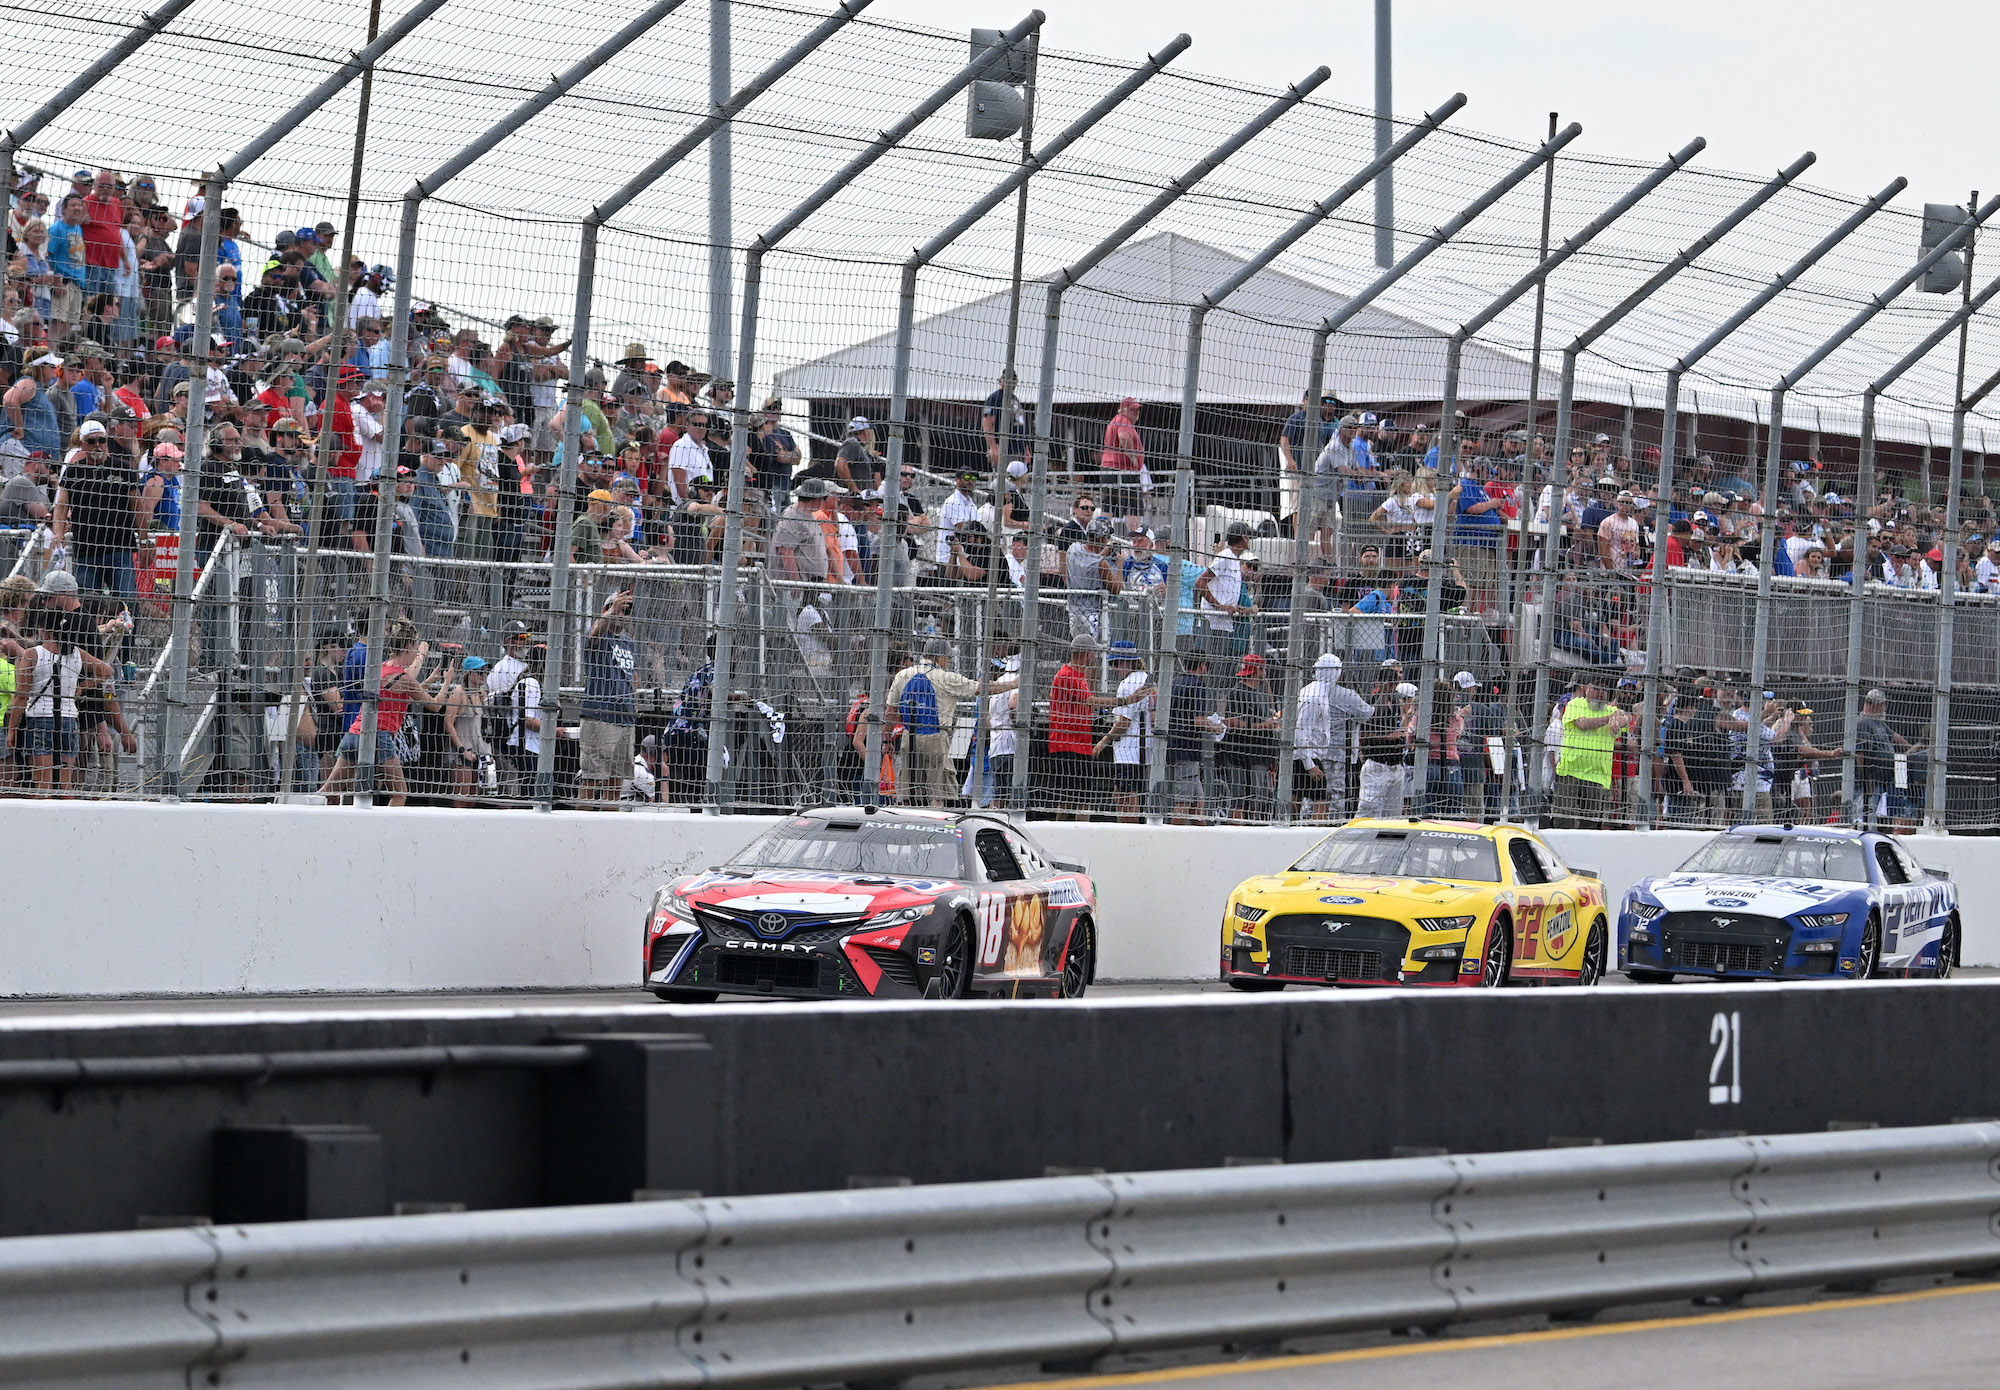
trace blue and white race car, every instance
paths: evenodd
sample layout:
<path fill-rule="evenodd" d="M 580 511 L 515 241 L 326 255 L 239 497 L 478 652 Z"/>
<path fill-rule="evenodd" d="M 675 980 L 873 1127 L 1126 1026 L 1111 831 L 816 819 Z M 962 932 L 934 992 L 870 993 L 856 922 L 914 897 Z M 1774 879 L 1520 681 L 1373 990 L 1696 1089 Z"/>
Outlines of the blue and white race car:
<path fill-rule="evenodd" d="M 1616 928 L 1618 965 L 1634 981 L 1657 984 L 1681 975 L 1709 978 L 1807 979 L 1926 975 L 1943 978 L 1958 960 L 1961 935 L 1956 888 L 1945 872 L 1921 867 L 1893 837 L 1848 829 L 1739 826 L 1717 836 L 1672 874 L 1638 881 L 1624 896 Z"/>

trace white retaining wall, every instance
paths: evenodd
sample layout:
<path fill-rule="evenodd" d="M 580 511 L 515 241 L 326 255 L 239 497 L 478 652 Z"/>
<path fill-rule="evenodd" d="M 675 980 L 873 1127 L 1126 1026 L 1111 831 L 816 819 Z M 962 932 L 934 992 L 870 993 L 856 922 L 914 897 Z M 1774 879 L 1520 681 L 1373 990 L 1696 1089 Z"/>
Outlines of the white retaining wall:
<path fill-rule="evenodd" d="M 498 813 L 0 800 L 0 995 L 205 994 L 637 985 L 641 921 L 652 887 L 664 877 L 722 861 L 769 821 L 673 814 Z M 1100 889 L 1101 979 L 1213 978 L 1221 901 L 1241 878 L 1285 865 L 1323 832 L 1304 829 L 1162 828 L 1035 822 L 1030 831 L 1059 857 L 1086 861 Z M 2000 964 L 2000 922 L 1988 908 L 2000 883 L 2000 845 L 1981 838 L 1911 840 L 1917 859 L 1953 872 L 1965 906 L 1967 964 Z M 1674 867 L 1707 837 L 1695 832 L 1553 832 L 1550 837 L 1574 864 L 1598 868 L 1614 901 L 1635 878 Z"/>

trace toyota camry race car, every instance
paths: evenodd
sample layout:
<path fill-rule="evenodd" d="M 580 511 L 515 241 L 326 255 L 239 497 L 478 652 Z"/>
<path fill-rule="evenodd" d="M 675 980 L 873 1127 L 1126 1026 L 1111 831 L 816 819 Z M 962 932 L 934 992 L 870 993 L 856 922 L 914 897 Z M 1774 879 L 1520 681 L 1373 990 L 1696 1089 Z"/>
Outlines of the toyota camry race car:
<path fill-rule="evenodd" d="M 1610 944 L 1603 888 L 1591 871 L 1571 869 L 1540 836 L 1523 827 L 1415 820 L 1355 820 L 1333 832 L 1283 873 L 1247 879 L 1228 897 L 1221 926 L 1221 978 L 1238 990 L 1279 990 L 1286 984 L 1499 986 L 1513 981 L 1597 983 L 1606 968 Z"/>
<path fill-rule="evenodd" d="M 810 998 L 1075 997 L 1093 981 L 1095 962 L 1095 888 L 1082 866 L 1052 859 L 1017 826 L 1002 817 L 976 813 L 873 810 L 841 805 L 788 816 L 722 866 L 674 880 L 656 890 L 643 933 L 643 978 L 659 997 L 670 1002 L 707 1002 L 724 993 Z"/>
<path fill-rule="evenodd" d="M 1672 874 L 1640 880 L 1626 893 L 1618 917 L 1618 966 L 1637 982 L 1666 982 L 1678 973 L 1707 978 L 1868 978 L 1887 974 L 1947 976 L 1959 957 L 1960 927 L 1956 887 L 1944 873 L 1919 866 L 1891 836 L 1848 829 L 1739 826 L 1714 838 Z"/>

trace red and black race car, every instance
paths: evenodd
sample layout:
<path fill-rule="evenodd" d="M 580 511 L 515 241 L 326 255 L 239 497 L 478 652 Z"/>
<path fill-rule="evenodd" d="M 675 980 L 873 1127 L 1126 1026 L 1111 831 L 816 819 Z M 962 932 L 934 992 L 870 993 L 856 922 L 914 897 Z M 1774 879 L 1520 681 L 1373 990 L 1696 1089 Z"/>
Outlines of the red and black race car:
<path fill-rule="evenodd" d="M 1095 889 L 1083 866 L 1053 859 L 1009 819 L 987 813 L 874 809 L 839 805 L 789 815 L 725 864 L 659 887 L 645 923 L 643 963 L 645 983 L 668 1002 L 709 1002 L 724 993 L 823 999 L 855 998 L 1076 997 L 1093 981 L 1096 955 Z"/>

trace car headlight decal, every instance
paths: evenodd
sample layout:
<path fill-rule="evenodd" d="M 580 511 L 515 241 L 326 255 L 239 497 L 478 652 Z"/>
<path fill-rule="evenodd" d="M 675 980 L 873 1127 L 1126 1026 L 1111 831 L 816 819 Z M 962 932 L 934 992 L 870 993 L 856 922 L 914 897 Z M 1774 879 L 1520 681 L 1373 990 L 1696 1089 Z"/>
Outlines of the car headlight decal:
<path fill-rule="evenodd" d="M 1421 929 L 1428 932 L 1440 932 L 1469 930 L 1478 922 L 1475 916 L 1456 916 L 1441 918 L 1418 918 L 1418 924 Z"/>
<path fill-rule="evenodd" d="M 1630 904 L 1628 909 L 1639 922 L 1644 923 L 1649 922 L 1663 913 L 1665 909 L 1662 905 L 1639 903 L 1635 902 Z"/>
<path fill-rule="evenodd" d="M 1796 919 L 1805 927 L 1818 929 L 1844 926 L 1849 921 L 1851 913 L 1835 913 L 1805 914 Z"/>
<path fill-rule="evenodd" d="M 1233 904 L 1232 913 L 1235 918 L 1253 924 L 1268 915 L 1268 909 L 1257 907 L 1242 903 Z"/>
<path fill-rule="evenodd" d="M 873 915 L 862 923 L 861 931 L 874 931 L 915 922 L 930 913 L 934 905 L 927 903 L 919 905 L 891 910 Z"/>

